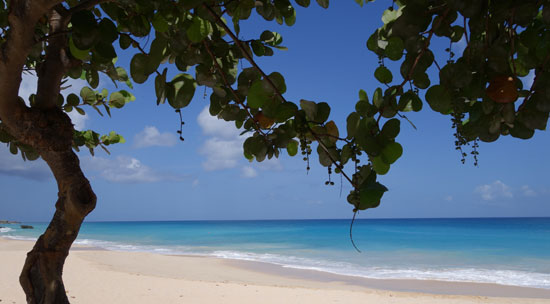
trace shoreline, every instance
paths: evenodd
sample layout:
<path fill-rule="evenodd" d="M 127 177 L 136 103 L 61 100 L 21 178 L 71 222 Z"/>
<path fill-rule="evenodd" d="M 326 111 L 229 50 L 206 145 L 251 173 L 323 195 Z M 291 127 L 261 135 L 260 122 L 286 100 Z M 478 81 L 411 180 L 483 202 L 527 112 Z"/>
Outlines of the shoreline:
<path fill-rule="evenodd" d="M 154 301 L 162 303 L 254 303 L 270 294 L 274 303 L 286 302 L 297 303 L 319 301 L 323 303 L 334 303 L 330 299 L 344 299 L 349 303 L 364 303 L 367 298 L 377 303 L 550 303 L 550 290 L 544 289 L 499 285 L 495 284 L 452 282 L 421 280 L 401 280 L 369 279 L 339 275 L 313 270 L 295 269 L 268 263 L 199 256 L 164 255 L 155 253 L 112 251 L 78 245 L 72 249 L 66 263 L 64 275 L 65 284 L 69 294 L 77 299 L 79 303 L 95 303 L 109 299 L 114 303 L 150 303 Z M 24 303 L 24 296 L 18 284 L 18 276 L 28 250 L 32 249 L 33 241 L 13 240 L 0 237 L 0 260 L 6 269 L 0 276 L 0 300 L 10 303 Z M 181 292 L 182 285 L 187 292 Z M 177 301 L 183 298 L 187 301 Z"/>

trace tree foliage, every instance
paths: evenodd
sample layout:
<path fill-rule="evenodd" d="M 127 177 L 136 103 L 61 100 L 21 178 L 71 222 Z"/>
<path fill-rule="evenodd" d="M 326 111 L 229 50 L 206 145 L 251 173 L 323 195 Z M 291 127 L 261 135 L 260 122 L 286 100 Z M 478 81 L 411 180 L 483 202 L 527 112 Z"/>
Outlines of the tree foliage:
<path fill-rule="evenodd" d="M 52 109 L 83 114 L 91 107 L 102 115 L 123 107 L 135 99 L 131 92 L 134 85 L 153 81 L 158 105 L 167 103 L 178 111 L 187 107 L 194 97 L 198 86 L 211 88 L 209 114 L 231 122 L 247 136 L 243 148 L 246 159 L 260 161 L 278 156 L 285 150 L 291 157 L 300 154 L 308 162 L 314 150 L 320 165 L 343 176 L 353 187 L 347 198 L 354 211 L 377 207 L 388 188 L 377 181 L 377 177 L 388 173 L 404 151 L 398 140 L 402 122 L 408 123 L 406 112 L 429 109 L 450 117 L 455 128 L 456 145 L 465 158 L 464 146 L 471 144 L 476 158 L 477 141 L 491 142 L 508 135 L 524 139 L 531 138 L 536 130 L 545 130 L 550 110 L 550 77 L 548 63 L 550 56 L 550 1 L 402 0 L 388 1 L 391 6 L 383 12 L 381 25 L 366 41 L 366 47 L 379 57 L 379 67 L 372 72 L 381 85 L 370 93 L 359 89 L 357 102 L 345 121 L 345 130 L 340 130 L 330 117 L 331 107 L 328 103 L 306 100 L 289 101 L 285 96 L 287 86 L 283 75 L 276 71 L 264 71 L 254 60 L 259 57 L 272 56 L 285 49 L 281 34 L 267 29 L 257 37 L 239 38 L 241 22 L 256 14 L 265 20 L 292 27 L 297 17 L 294 5 L 309 7 L 311 0 L 188 0 L 184 1 L 162 0 L 71 0 L 63 1 L 1 0 L 0 5 L 0 100 L 0 141 L 7 143 L 11 152 L 29 160 L 47 156 L 52 171 L 57 163 L 47 153 L 61 150 L 55 138 L 46 135 L 62 130 L 62 119 L 52 113 Z M 113 132 L 102 136 L 91 130 L 71 130 L 73 149 L 86 147 L 93 153 L 94 149 L 125 141 L 123 137 Z M 6 79 L 32 71 L 38 78 L 38 91 L 26 99 L 15 95 Z M 87 84 L 76 94 L 65 94 L 59 89 L 70 78 L 86 80 Z M 112 92 L 99 88 L 101 75 L 105 75 L 117 86 L 126 87 Z M 15 107 L 25 108 L 25 124 L 16 123 L 19 112 L 10 110 Z M 117 64 L 117 57 L 131 57 L 128 70 Z M 534 76 L 531 86 L 525 88 L 521 77 Z M 315 0 L 320 7 L 329 8 L 329 0 Z M 247 60 L 252 67 L 239 68 L 239 60 Z M 51 131 L 33 133 L 36 126 Z M 370 1 L 355 0 L 361 7 Z M 448 47 L 435 49 L 443 43 Z"/>
<path fill-rule="evenodd" d="M 546 89 L 550 80 L 547 64 L 550 52 L 549 32 L 550 11 L 546 1 L 447 1 L 409 0 L 394 1 L 381 17 L 383 24 L 366 41 L 367 48 L 380 58 L 380 65 L 373 74 L 382 85 L 369 95 L 361 89 L 355 109 L 347 118 L 345 137 L 329 117 L 331 107 L 327 103 L 302 100 L 293 103 L 284 97 L 286 86 L 284 76 L 277 72 L 266 72 L 254 62 L 254 57 L 271 56 L 284 48 L 281 34 L 267 30 L 249 40 L 239 40 L 240 22 L 255 13 L 267 20 L 292 26 L 296 19 L 296 11 L 289 0 L 195 1 L 161 1 L 97 1 L 100 5 L 77 9 L 91 1 L 65 1 L 57 9 L 72 14 L 67 28 L 53 33 L 45 18 L 37 24 L 35 30 L 37 41 L 28 55 L 24 68 L 35 71 L 47 58 L 48 36 L 63 35 L 71 64 L 64 77 L 85 80 L 89 83 L 79 94 L 59 95 L 57 104 L 67 112 L 74 110 L 84 114 L 83 106 L 90 106 L 99 112 L 121 107 L 136 98 L 128 91 L 98 90 L 99 74 L 107 75 L 115 84 L 123 83 L 132 88 L 132 83 L 140 84 L 154 78 L 157 104 L 167 103 L 178 110 L 189 106 L 198 85 L 211 88 L 210 113 L 228 121 L 249 135 L 244 144 L 244 157 L 259 161 L 278 156 L 285 148 L 290 155 L 296 155 L 298 145 L 307 160 L 314 148 L 322 166 L 334 168 L 335 173 L 343 174 L 354 187 L 347 200 L 359 210 L 378 206 L 381 196 L 387 189 L 377 182 L 377 175 L 386 174 L 404 151 L 397 140 L 404 112 L 422 110 L 424 99 L 432 110 L 452 118 L 458 148 L 478 140 L 490 142 L 503 135 L 529 139 L 536 129 L 545 130 L 550 108 L 550 99 Z M 86 146 L 91 149 L 124 140 L 118 135 L 100 136 L 92 131 L 75 131 L 74 147 Z M 12 153 L 20 150 L 27 160 L 39 157 L 32 148 L 17 142 L 4 127 L 0 140 L 9 143 Z M 435 58 L 442 51 L 431 49 L 434 38 L 446 39 L 448 59 Z M 5 42 L 9 32 L 7 20 L 8 8 L 4 3 L 0 19 Z M 115 64 L 118 56 L 131 56 L 129 72 Z M 530 88 L 524 88 L 521 78 L 534 72 L 535 78 Z M 389 60 L 398 62 L 400 71 L 393 71 L 384 64 Z M 239 70 L 238 63 L 240 59 L 249 61 L 252 67 Z M 152 40 L 148 49 L 143 49 L 141 36 Z M 455 53 L 459 42 L 467 44 L 461 54 Z M 295 5 L 308 7 L 311 1 L 296 1 Z M 330 2 L 317 0 L 318 5 L 327 8 Z M 31 107 L 36 96 L 31 95 L 29 100 Z M 365 1 L 356 0 L 362 7 Z"/>

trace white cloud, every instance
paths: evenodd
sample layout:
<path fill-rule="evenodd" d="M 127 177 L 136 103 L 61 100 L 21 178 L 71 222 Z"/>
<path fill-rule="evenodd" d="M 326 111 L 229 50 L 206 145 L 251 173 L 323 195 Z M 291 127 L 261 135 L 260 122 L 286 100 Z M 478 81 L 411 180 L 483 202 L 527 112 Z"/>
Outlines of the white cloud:
<path fill-rule="evenodd" d="M 202 163 L 204 170 L 211 171 L 238 167 L 239 161 L 244 160 L 242 145 L 247 136 L 240 136 L 241 131 L 236 128 L 234 123 L 225 121 L 209 115 L 208 107 L 205 107 L 197 117 L 198 123 L 204 134 L 209 136 L 200 148 L 198 152 L 207 159 Z M 251 165 L 248 165 L 241 168 L 241 176 L 247 178 L 256 177 L 258 174 L 256 169 L 265 170 L 282 170 L 282 166 L 280 162 L 276 157 L 271 159 L 267 159 L 262 162 L 255 162 Z"/>
<path fill-rule="evenodd" d="M 453 196 L 449 195 L 445 197 L 444 200 L 447 201 L 452 201 L 454 199 Z"/>
<path fill-rule="evenodd" d="M 513 196 L 509 186 L 508 186 L 499 180 L 497 180 L 491 184 L 481 185 L 475 188 L 475 193 L 480 194 L 481 198 L 486 201 L 493 200 L 499 198 L 512 198 Z"/>
<path fill-rule="evenodd" d="M 98 172 L 100 177 L 111 182 L 124 183 L 146 183 L 166 181 L 180 181 L 185 178 L 182 176 L 170 173 L 159 172 L 143 164 L 136 158 L 125 156 L 120 156 L 115 159 L 108 159 L 100 157 L 88 157 L 83 159 L 83 166 L 87 171 Z"/>
<path fill-rule="evenodd" d="M 22 81 L 19 90 L 19 94 L 24 100 L 27 105 L 29 105 L 28 97 L 32 94 L 36 94 L 37 86 L 37 78 L 34 73 L 22 73 Z M 62 86 L 67 88 L 61 92 L 65 97 L 71 93 L 75 93 L 79 97 L 80 89 L 88 83 L 83 80 L 69 78 Z M 86 114 L 81 116 L 78 112 L 74 111 L 68 113 L 68 115 L 77 130 L 81 130 L 85 129 L 86 121 L 89 120 L 89 116 Z"/>
<path fill-rule="evenodd" d="M 134 136 L 134 146 L 137 148 L 141 148 L 155 146 L 167 147 L 174 146 L 178 141 L 178 140 L 175 134 L 169 132 L 161 133 L 159 131 L 156 127 L 152 126 L 145 126 L 144 130 Z"/>
<path fill-rule="evenodd" d="M 204 170 L 211 171 L 232 168 L 236 167 L 240 158 L 244 158 L 243 154 L 242 145 L 243 140 L 239 139 L 230 140 L 226 140 L 215 137 L 213 138 L 207 139 L 199 150 L 200 154 L 206 157 L 206 160 L 202 163 Z"/>
<path fill-rule="evenodd" d="M 253 178 L 257 176 L 257 173 L 255 169 L 249 166 L 246 166 L 241 169 L 242 177 L 249 178 Z"/>
<path fill-rule="evenodd" d="M 34 161 L 24 161 L 20 154 L 14 155 L 9 152 L 6 145 L 2 145 L 0 148 L 0 174 L 11 176 L 17 176 L 22 177 L 33 180 L 46 180 L 53 177 L 51 172 L 45 161 L 40 158 Z"/>
<path fill-rule="evenodd" d="M 236 167 L 239 160 L 244 158 L 242 145 L 245 139 L 243 136 L 239 136 L 239 132 L 236 128 L 233 123 L 219 119 L 210 115 L 208 111 L 208 107 L 205 107 L 198 116 L 197 121 L 204 134 L 211 136 L 204 142 L 198 152 L 207 159 L 202 163 L 204 170 L 211 171 L 232 168 Z"/>
<path fill-rule="evenodd" d="M 537 193 L 533 190 L 527 185 L 523 185 L 521 188 L 522 191 L 524 196 L 533 197 L 537 196 Z"/>
<path fill-rule="evenodd" d="M 278 158 L 272 157 L 274 158 L 268 159 L 266 158 L 264 161 L 260 162 L 256 162 L 254 163 L 255 167 L 256 167 L 262 170 L 268 170 L 279 171 L 283 169 L 283 167 L 281 164 L 280 160 Z"/>
<path fill-rule="evenodd" d="M 86 122 L 89 118 L 89 116 L 87 114 L 83 115 L 80 114 L 76 111 L 72 111 L 68 113 L 67 113 L 71 120 L 76 130 L 84 130 L 86 127 Z"/>
<path fill-rule="evenodd" d="M 198 179 L 194 179 L 196 180 L 193 180 L 192 185 L 192 187 L 197 187 L 200 183 Z"/>
<path fill-rule="evenodd" d="M 234 123 L 225 121 L 216 117 L 210 115 L 208 108 L 209 107 L 205 107 L 200 113 L 197 119 L 198 123 L 202 130 L 205 135 L 209 135 L 213 137 L 236 140 L 235 139 L 239 138 L 240 131 L 235 127 Z"/>
<path fill-rule="evenodd" d="M 23 73 L 22 75 L 22 79 L 19 90 L 19 96 L 21 96 L 25 101 L 28 105 L 28 98 L 31 94 L 35 94 L 36 93 L 37 85 L 37 77 L 32 73 Z"/>

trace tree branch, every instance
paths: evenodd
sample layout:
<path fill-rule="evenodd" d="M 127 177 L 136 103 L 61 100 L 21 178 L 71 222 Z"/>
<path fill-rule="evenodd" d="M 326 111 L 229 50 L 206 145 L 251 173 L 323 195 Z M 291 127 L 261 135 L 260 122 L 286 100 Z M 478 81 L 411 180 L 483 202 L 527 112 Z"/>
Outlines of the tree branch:
<path fill-rule="evenodd" d="M 400 85 L 400 87 L 402 87 L 411 79 L 415 69 L 418 63 L 428 48 L 430 44 L 431 38 L 432 38 L 436 28 L 440 25 L 447 15 L 449 13 L 450 9 L 446 9 L 442 16 L 442 18 L 440 18 L 438 23 L 433 25 L 432 27 L 428 32 L 428 36 L 426 40 L 425 44 L 421 51 L 417 56 L 407 76 Z M 435 63 L 435 58 L 434 61 Z"/>
<path fill-rule="evenodd" d="M 9 29 L 6 36 L 6 41 L 2 45 L 0 52 L 0 116 L 3 117 L 3 121 L 12 132 L 14 136 L 18 136 L 22 128 L 18 116 L 26 111 L 26 107 L 23 103 L 19 101 L 18 94 L 20 85 L 22 80 L 21 76 L 29 53 L 35 43 L 34 34 L 35 27 L 40 18 L 62 1 L 44 1 L 14 0 L 10 2 L 10 10 L 8 16 Z"/>
<path fill-rule="evenodd" d="M 56 10 L 51 10 L 49 15 L 50 35 L 51 37 L 45 51 L 46 55 L 45 59 L 42 65 L 37 68 L 38 83 L 35 107 L 42 109 L 46 109 L 55 107 L 60 92 L 61 82 L 64 75 L 70 65 L 70 61 L 66 53 L 67 40 L 66 35 L 66 30 L 70 19 L 69 15 L 63 16 Z"/>
<path fill-rule="evenodd" d="M 267 75 L 256 63 L 250 54 L 246 50 L 243 46 L 241 42 L 238 38 L 233 32 L 220 18 L 212 8 L 205 3 L 203 3 L 203 6 L 216 21 L 226 32 L 232 39 L 243 54 L 245 58 L 264 78 L 273 89 L 277 95 L 283 100 L 281 101 L 288 102 L 282 95 L 279 90 Z M 306 125 L 308 130 L 316 140 L 321 147 L 327 154 L 332 163 L 339 169 L 344 177 L 349 181 L 351 185 L 355 187 L 355 185 L 352 180 L 343 170 L 343 166 L 337 161 L 333 158 L 325 144 L 321 141 L 319 137 L 311 128 L 307 123 Z"/>
<path fill-rule="evenodd" d="M 99 4 L 114 1 L 112 0 L 86 0 L 88 1 L 83 1 L 81 2 L 75 6 L 69 9 L 69 14 L 71 14 L 71 15 L 77 12 L 90 9 Z"/>
<path fill-rule="evenodd" d="M 266 134 L 262 131 L 260 126 L 252 114 L 250 113 L 249 108 L 240 98 L 237 93 L 231 86 L 228 81 L 226 76 L 222 69 L 219 65 L 216 59 L 216 58 L 210 49 L 205 39 L 203 43 L 204 46 L 211 58 L 215 66 L 217 71 L 218 71 L 222 78 L 226 87 L 231 91 L 234 97 L 236 102 L 246 111 L 249 117 L 253 121 L 257 131 L 261 133 L 261 134 L 265 136 Z"/>

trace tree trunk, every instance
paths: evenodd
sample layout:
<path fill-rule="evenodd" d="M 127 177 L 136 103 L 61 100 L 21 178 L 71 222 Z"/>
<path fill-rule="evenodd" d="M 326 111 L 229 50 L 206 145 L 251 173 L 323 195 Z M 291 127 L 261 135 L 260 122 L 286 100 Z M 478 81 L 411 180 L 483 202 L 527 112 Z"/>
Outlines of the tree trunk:
<path fill-rule="evenodd" d="M 55 214 L 44 234 L 39 238 L 34 247 L 28 254 L 20 279 L 28 303 L 37 304 L 48 303 L 69 303 L 66 295 L 62 277 L 63 266 L 72 244 L 76 238 L 84 218 L 96 207 L 96 197 L 88 181 L 81 170 L 78 157 L 72 149 L 73 126 L 69 117 L 59 108 L 46 109 L 48 110 L 20 107 L 10 119 L 4 122 L 18 121 L 12 124 L 11 133 L 16 135 L 20 141 L 32 146 L 48 164 L 58 184 L 58 195 Z"/>
<path fill-rule="evenodd" d="M 20 279 L 28 303 L 69 303 L 66 295 L 62 278 L 63 266 L 71 245 L 76 238 L 84 218 L 96 207 L 96 197 L 88 181 L 81 170 L 78 157 L 72 150 L 72 145 L 74 128 L 70 119 L 57 104 L 63 77 L 70 66 L 70 60 L 67 54 L 67 41 L 66 32 L 71 16 L 69 11 L 62 5 L 60 0 L 9 0 L 8 28 L 5 41 L 0 44 L 0 116 L 3 126 L 15 139 L 18 143 L 28 145 L 37 151 L 49 166 L 58 184 L 58 199 L 56 205 L 56 211 L 45 233 L 39 238 L 34 247 L 28 254 Z M 35 28 L 38 22 L 46 16 L 48 21 L 48 37 L 44 60 L 36 65 L 36 72 L 39 80 L 34 104 L 30 109 L 18 95 L 23 70 L 27 63 L 27 57 L 36 43 Z M 98 1 L 81 1 L 86 3 L 84 7 L 97 5 Z"/>
<path fill-rule="evenodd" d="M 26 294 L 27 303 L 37 304 L 48 303 L 69 303 L 65 290 L 62 278 L 63 265 L 73 242 L 77 236 L 81 225 L 86 215 L 94 209 L 96 202 L 96 197 L 88 181 L 81 172 L 77 156 L 71 151 L 53 152 L 43 153 L 42 157 L 46 160 L 54 172 L 62 173 L 63 177 L 54 173 L 58 184 L 59 191 L 55 214 L 44 234 L 39 238 L 34 247 L 27 255 L 26 261 L 20 277 L 20 282 Z"/>

